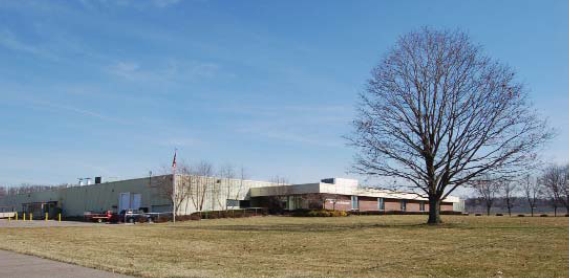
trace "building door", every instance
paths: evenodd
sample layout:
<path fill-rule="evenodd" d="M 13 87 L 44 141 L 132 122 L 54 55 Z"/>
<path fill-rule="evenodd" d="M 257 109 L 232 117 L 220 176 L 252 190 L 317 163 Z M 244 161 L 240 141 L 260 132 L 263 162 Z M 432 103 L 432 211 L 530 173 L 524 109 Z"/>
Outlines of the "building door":
<path fill-rule="evenodd" d="M 127 193 L 120 193 L 119 198 L 119 206 L 118 210 L 119 214 L 122 210 L 129 210 L 131 205 L 131 196 L 129 192 L 125 192 Z"/>
<path fill-rule="evenodd" d="M 351 204 L 352 204 L 351 206 L 352 210 L 359 210 L 359 203 L 358 196 L 352 196 L 351 199 Z"/>
<path fill-rule="evenodd" d="M 138 210 L 141 206 L 141 204 L 142 194 L 133 194 L 132 196 L 132 200 L 131 209 L 136 210 Z"/>

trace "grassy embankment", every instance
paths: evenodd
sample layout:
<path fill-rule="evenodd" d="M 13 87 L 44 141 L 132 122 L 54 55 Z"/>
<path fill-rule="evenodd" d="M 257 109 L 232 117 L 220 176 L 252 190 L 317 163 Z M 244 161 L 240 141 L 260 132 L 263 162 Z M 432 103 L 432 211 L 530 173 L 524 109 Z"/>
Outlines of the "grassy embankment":
<path fill-rule="evenodd" d="M 443 216 L 445 224 L 437 227 L 424 225 L 426 216 L 353 216 L 341 218 L 311 218 L 265 217 L 238 219 L 209 220 L 169 224 L 107 225 L 89 227 L 11 228 L 0 228 L 0 248 L 86 266 L 137 276 L 170 277 L 424 277 L 568 277 L 569 260 L 568 247 L 568 218 Z"/>

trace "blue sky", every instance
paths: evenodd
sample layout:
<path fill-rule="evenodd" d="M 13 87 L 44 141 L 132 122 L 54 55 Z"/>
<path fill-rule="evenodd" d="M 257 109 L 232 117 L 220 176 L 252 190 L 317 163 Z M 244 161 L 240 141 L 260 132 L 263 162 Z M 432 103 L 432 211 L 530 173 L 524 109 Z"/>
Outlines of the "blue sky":
<path fill-rule="evenodd" d="M 0 1 L 0 8 L 0 157 L 0 184 L 77 182 L 76 178 L 97 176 L 129 178 L 144 176 L 170 163 L 174 147 L 179 148 L 179 157 L 190 163 L 205 159 L 217 165 L 228 163 L 245 166 L 251 179 L 268 179 L 276 175 L 287 177 L 292 182 L 310 182 L 326 177 L 356 177 L 347 173 L 354 153 L 340 136 L 349 134 L 358 92 L 362 91 L 372 68 L 400 35 L 423 26 L 439 28 L 459 28 L 469 33 L 475 43 L 482 44 L 489 55 L 515 67 L 519 80 L 526 84 L 536 108 L 558 129 L 559 136 L 544 148 L 544 160 L 559 162 L 568 162 L 568 1 L 193 1 L 102 1 Z"/>

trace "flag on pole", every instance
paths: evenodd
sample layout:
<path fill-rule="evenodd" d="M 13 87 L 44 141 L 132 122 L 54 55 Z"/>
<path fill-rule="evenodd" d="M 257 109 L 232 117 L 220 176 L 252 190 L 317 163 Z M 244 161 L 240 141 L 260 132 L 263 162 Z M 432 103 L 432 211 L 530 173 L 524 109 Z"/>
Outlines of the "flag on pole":
<path fill-rule="evenodd" d="M 176 216 L 177 210 L 176 203 L 177 199 L 176 182 L 176 161 L 177 149 L 175 149 L 175 151 L 172 164 L 173 177 L 172 182 L 172 200 L 173 204 L 172 209 L 172 220 L 174 224 L 176 221 Z"/>
<path fill-rule="evenodd" d="M 176 168 L 176 159 L 177 151 L 175 148 L 175 153 L 173 159 L 172 166 L 173 172 Z"/>

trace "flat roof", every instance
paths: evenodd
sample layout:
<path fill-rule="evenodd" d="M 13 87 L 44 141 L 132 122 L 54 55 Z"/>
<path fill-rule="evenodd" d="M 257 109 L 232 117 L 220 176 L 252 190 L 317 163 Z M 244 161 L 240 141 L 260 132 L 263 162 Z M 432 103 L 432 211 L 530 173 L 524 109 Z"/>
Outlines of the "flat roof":
<path fill-rule="evenodd" d="M 387 190 L 372 189 L 343 185 L 338 185 L 319 182 L 321 183 L 295 184 L 254 188 L 250 190 L 251 197 L 278 196 L 312 194 L 328 194 L 354 196 L 373 197 L 379 198 L 398 199 L 428 201 L 428 198 L 418 193 L 410 193 Z M 442 202 L 459 202 L 460 198 L 453 196 L 448 196 Z"/>

